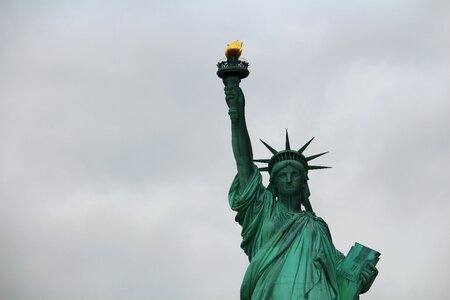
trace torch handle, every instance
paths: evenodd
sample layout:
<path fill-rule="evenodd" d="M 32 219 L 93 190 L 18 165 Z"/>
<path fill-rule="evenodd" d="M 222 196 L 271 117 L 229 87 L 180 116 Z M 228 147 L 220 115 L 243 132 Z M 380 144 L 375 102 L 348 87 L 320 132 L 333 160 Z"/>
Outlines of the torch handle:
<path fill-rule="evenodd" d="M 239 82 L 240 84 L 241 80 L 239 77 L 235 76 L 227 76 L 223 78 L 223 82 L 226 87 L 239 87 Z"/>

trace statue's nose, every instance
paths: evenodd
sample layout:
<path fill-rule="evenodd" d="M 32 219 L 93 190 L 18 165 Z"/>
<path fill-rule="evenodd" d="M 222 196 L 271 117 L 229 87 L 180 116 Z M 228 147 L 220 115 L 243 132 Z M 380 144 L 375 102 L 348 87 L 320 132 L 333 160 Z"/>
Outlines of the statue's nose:
<path fill-rule="evenodd" d="M 289 174 L 287 174 L 287 182 L 290 183 L 291 181 L 291 175 Z"/>

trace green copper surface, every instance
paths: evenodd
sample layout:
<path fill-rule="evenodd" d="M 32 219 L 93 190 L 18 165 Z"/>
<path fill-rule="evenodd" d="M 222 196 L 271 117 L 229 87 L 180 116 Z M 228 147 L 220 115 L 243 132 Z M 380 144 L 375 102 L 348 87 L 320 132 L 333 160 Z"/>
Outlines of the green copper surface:
<path fill-rule="evenodd" d="M 380 253 L 356 243 L 346 257 L 334 247 L 329 229 L 325 221 L 314 213 L 309 199 L 308 170 L 328 168 L 321 166 L 309 166 L 308 161 L 321 156 L 327 152 L 309 156 L 302 154 L 311 142 L 312 139 L 297 151 L 292 150 L 287 131 L 285 150 L 279 151 L 263 142 L 273 156 L 269 159 L 253 159 L 252 147 L 247 129 L 245 115 L 245 97 L 239 85 L 240 81 L 248 75 L 248 64 L 236 68 L 237 64 L 235 60 L 228 70 L 228 64 L 218 64 L 219 70 L 217 74 L 223 80 L 225 87 L 225 97 L 231 122 L 232 147 L 237 167 L 237 174 L 232 183 L 229 193 L 229 205 L 237 214 L 235 219 L 242 227 L 242 240 L 241 247 L 247 255 L 250 262 L 242 283 L 240 294 L 241 300 L 292 300 L 296 299 L 327 300 L 350 300 L 359 299 L 359 294 L 366 292 L 372 284 L 378 272 L 375 267 Z M 267 187 L 263 186 L 260 171 L 268 171 L 270 175 L 270 183 Z M 253 161 L 269 165 L 261 168 L 254 165 Z"/>

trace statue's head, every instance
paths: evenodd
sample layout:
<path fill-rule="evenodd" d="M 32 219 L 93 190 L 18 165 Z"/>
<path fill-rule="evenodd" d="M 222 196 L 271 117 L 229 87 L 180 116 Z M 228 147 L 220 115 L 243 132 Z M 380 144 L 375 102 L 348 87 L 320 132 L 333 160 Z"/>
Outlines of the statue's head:
<path fill-rule="evenodd" d="M 306 157 L 302 153 L 307 147 L 311 143 L 312 139 L 297 151 L 291 150 L 287 130 L 286 133 L 286 150 L 278 151 L 262 141 L 265 146 L 272 152 L 273 156 L 269 159 L 254 159 L 255 162 L 267 163 L 267 167 L 258 168 L 262 171 L 268 171 L 270 178 L 270 182 L 268 189 L 276 196 L 301 196 L 302 203 L 306 208 L 307 210 L 312 211 L 309 201 L 309 190 L 307 182 L 308 178 L 308 170 L 330 168 L 323 166 L 315 166 L 307 164 L 309 161 L 322 155 L 328 153 L 326 152 Z"/>
<path fill-rule="evenodd" d="M 307 186 L 307 172 L 303 165 L 299 162 L 295 160 L 285 160 L 275 164 L 270 175 L 270 182 L 271 188 L 275 195 L 288 197 L 304 195 L 304 191 Z"/>

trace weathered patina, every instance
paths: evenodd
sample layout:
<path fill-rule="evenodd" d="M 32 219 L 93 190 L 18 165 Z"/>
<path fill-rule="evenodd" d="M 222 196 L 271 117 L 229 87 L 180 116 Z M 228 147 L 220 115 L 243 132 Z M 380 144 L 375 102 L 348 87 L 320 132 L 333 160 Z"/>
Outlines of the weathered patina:
<path fill-rule="evenodd" d="M 327 152 L 305 157 L 304 153 L 311 140 L 298 150 L 292 150 L 287 132 L 285 149 L 279 151 L 263 142 L 272 154 L 271 158 L 254 160 L 252 148 L 245 120 L 245 97 L 238 83 L 249 74 L 247 61 L 240 59 L 242 43 L 237 41 L 230 44 L 225 53 L 227 58 L 219 62 L 217 75 L 222 78 L 225 88 L 226 102 L 229 108 L 228 114 L 231 120 L 232 146 L 237 166 L 237 174 L 232 183 L 229 194 L 229 202 L 232 209 L 237 212 L 236 220 L 242 227 L 242 248 L 248 257 L 250 263 L 242 283 L 240 297 L 244 300 L 292 300 L 296 299 L 331 300 L 349 300 L 358 299 L 360 294 L 368 291 L 378 272 L 375 265 L 378 260 L 379 253 L 359 244 L 355 244 L 347 258 L 335 248 L 327 224 L 315 214 L 309 200 L 308 171 L 328 167 L 310 165 L 309 161 Z M 264 188 L 260 171 L 268 171 L 270 175 L 270 184 Z M 268 164 L 259 168 L 253 162 Z"/>

